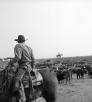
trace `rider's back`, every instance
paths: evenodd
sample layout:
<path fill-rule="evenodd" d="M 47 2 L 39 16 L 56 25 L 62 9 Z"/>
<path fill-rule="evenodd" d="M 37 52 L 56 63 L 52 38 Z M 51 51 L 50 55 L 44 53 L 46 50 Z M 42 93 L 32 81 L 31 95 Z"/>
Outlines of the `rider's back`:
<path fill-rule="evenodd" d="M 20 56 L 21 62 L 21 63 L 24 62 L 31 62 L 33 57 L 32 51 L 31 47 L 30 47 L 24 43 L 20 43 L 15 46 L 15 50 L 16 54 L 18 52 L 21 52 L 17 54 L 19 55 L 16 56 Z"/>

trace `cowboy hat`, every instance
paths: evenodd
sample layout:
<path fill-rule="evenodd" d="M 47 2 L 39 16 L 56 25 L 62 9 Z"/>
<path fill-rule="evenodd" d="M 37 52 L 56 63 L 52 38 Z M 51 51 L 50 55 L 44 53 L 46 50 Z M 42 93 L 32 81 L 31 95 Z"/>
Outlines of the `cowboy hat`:
<path fill-rule="evenodd" d="M 25 39 L 24 35 L 19 35 L 17 39 L 13 39 L 15 40 L 13 41 L 24 42 L 28 39 Z"/>

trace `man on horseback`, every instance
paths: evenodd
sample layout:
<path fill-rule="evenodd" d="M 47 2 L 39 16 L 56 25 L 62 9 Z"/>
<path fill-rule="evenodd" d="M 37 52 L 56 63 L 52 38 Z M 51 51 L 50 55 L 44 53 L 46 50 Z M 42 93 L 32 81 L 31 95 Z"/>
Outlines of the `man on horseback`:
<path fill-rule="evenodd" d="M 27 73 L 27 70 L 30 74 L 30 70 L 31 72 L 34 65 L 34 58 L 33 53 L 31 47 L 29 47 L 29 46 L 25 44 L 26 39 L 25 38 L 23 35 L 19 35 L 18 37 L 19 38 L 14 40 L 18 42 L 19 43 L 15 45 L 14 50 L 15 57 L 14 58 L 12 61 L 12 63 L 18 62 L 19 65 L 18 70 L 16 74 L 16 76 L 14 82 L 15 82 L 14 87 L 14 91 L 19 91 L 20 97 L 20 102 L 25 102 L 26 100 L 24 89 L 22 82 L 23 77 L 26 71 Z M 32 87 L 30 93 L 31 91 L 30 96 L 31 98 L 32 96 L 33 88 L 32 90 Z M 19 87 L 20 84 L 20 89 Z"/>

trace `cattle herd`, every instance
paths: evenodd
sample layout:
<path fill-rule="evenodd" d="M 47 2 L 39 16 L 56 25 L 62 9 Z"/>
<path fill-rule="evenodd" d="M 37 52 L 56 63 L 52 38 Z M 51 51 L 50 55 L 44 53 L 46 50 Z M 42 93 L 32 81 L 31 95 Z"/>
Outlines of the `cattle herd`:
<path fill-rule="evenodd" d="M 58 80 L 58 84 L 64 84 L 71 83 L 71 79 L 72 81 L 74 74 L 76 77 L 76 79 L 80 79 L 84 78 L 85 75 L 89 77 L 90 78 L 92 78 L 92 68 L 88 65 L 82 65 L 78 64 L 80 65 L 69 66 L 65 65 L 61 65 L 55 70 L 56 76 Z"/>
<path fill-rule="evenodd" d="M 50 70 L 50 71 L 54 71 L 58 81 L 58 84 L 66 84 L 71 83 L 71 81 L 73 78 L 73 76 L 76 76 L 76 79 L 83 79 L 85 75 L 89 77 L 87 78 L 92 78 L 92 69 L 90 65 L 88 64 L 82 65 L 84 64 L 75 64 L 71 66 L 66 64 L 62 64 L 60 63 L 58 64 L 54 65 L 56 64 L 49 66 L 47 66 Z M 46 64 L 45 66 L 41 67 L 43 68 L 46 67 Z"/>

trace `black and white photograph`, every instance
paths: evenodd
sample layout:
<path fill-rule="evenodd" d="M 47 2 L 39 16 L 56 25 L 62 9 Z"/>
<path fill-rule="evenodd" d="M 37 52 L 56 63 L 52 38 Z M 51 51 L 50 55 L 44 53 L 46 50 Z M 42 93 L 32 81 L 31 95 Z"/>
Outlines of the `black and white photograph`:
<path fill-rule="evenodd" d="M 92 102 L 92 1 L 90 0 L 0 0 L 0 102 Z"/>

